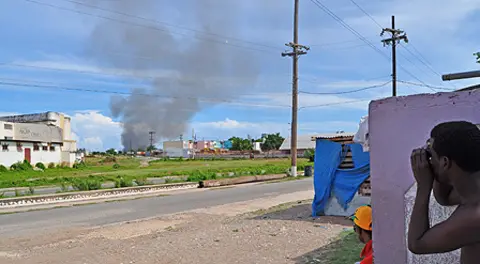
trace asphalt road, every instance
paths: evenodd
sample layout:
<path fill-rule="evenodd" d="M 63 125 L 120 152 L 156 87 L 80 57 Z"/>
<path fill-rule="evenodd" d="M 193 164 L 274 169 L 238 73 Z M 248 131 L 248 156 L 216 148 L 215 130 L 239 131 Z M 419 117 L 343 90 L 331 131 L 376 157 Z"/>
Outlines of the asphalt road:
<path fill-rule="evenodd" d="M 5 237 L 42 232 L 49 232 L 47 230 L 77 227 L 92 227 L 165 215 L 191 210 L 244 201 L 313 189 L 312 178 L 301 180 L 276 183 L 241 186 L 229 188 L 179 193 L 168 196 L 87 205 L 11 214 L 0 215 L 0 236 Z"/>

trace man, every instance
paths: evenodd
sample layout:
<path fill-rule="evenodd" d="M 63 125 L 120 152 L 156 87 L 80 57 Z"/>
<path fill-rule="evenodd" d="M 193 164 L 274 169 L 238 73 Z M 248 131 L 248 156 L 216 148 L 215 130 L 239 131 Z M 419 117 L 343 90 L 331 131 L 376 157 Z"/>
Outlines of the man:
<path fill-rule="evenodd" d="M 351 218 L 354 223 L 354 229 L 360 241 L 365 244 L 365 246 L 362 251 L 360 257 L 364 259 L 360 262 L 355 263 L 358 264 L 373 264 L 372 231 L 372 210 L 370 206 L 362 206 L 357 209 L 355 213 Z"/>
<path fill-rule="evenodd" d="M 417 193 L 414 207 L 412 212 L 408 235 L 408 249 L 416 254 L 428 254 L 449 252 L 461 248 L 461 264 L 468 264 L 479 263 L 480 257 L 480 131 L 475 124 L 463 121 L 440 123 L 431 132 L 431 137 L 427 142 L 427 146 L 413 151 L 411 157 L 411 164 L 414 176 L 417 182 Z M 436 200 L 443 205 L 459 205 L 451 216 L 445 221 L 430 228 L 429 215 L 429 203 L 432 187 Z"/>

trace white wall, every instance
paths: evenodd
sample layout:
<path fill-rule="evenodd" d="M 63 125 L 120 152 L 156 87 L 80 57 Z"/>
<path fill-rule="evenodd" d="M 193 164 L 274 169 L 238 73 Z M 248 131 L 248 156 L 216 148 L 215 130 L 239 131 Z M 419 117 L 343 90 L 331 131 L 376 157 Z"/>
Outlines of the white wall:
<path fill-rule="evenodd" d="M 8 167 L 17 162 L 22 162 L 25 158 L 25 149 L 30 147 L 31 153 L 31 164 L 34 165 L 39 162 L 41 162 L 47 165 L 52 162 L 59 165 L 62 161 L 62 154 L 60 144 L 51 144 L 56 147 L 54 151 L 43 151 L 40 143 L 40 147 L 39 151 L 34 151 L 34 144 L 30 143 L 22 142 L 22 151 L 18 151 L 16 142 L 9 141 L 8 151 L 3 151 L 0 145 L 0 164 Z"/>
<path fill-rule="evenodd" d="M 4 139 L 7 137 L 13 138 L 14 136 L 14 127 L 13 129 L 14 124 L 12 123 L 0 121 L 0 141 Z M 5 129 L 5 124 L 10 125 L 12 125 L 12 129 L 10 130 Z"/>
<path fill-rule="evenodd" d="M 66 141 L 67 141 L 72 139 L 71 132 L 71 121 L 70 117 L 64 117 L 63 132 L 63 140 Z"/>

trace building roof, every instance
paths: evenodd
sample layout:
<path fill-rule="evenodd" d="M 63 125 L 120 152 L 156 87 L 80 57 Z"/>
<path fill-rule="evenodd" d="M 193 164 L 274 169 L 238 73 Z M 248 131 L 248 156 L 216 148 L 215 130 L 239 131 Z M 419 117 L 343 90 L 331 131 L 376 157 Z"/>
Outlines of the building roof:
<path fill-rule="evenodd" d="M 355 133 L 347 132 L 338 132 L 338 133 L 320 134 L 312 137 L 311 140 L 320 139 L 325 139 L 340 138 L 351 137 L 355 136 Z"/>
<path fill-rule="evenodd" d="M 342 132 L 338 133 L 334 133 L 318 134 L 303 135 L 299 135 L 297 138 L 297 149 L 311 149 L 315 148 L 316 142 L 315 144 L 315 139 L 318 138 L 322 138 L 329 139 L 327 138 L 348 137 L 353 137 L 355 133 L 349 133 Z M 290 150 L 291 146 L 291 138 L 287 137 L 282 144 L 279 150 Z"/>

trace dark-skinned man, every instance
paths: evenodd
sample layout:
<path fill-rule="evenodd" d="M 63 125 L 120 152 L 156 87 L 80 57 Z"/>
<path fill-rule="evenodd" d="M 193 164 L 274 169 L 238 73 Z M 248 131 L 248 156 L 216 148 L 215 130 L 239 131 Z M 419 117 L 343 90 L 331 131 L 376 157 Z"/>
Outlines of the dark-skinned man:
<path fill-rule="evenodd" d="M 455 121 L 440 124 L 433 128 L 426 147 L 415 149 L 411 155 L 411 164 L 414 176 L 417 182 L 417 192 L 408 232 L 408 249 L 416 254 L 426 254 L 443 253 L 461 249 L 461 264 L 467 264 L 480 263 L 480 131 L 476 125 L 463 121 Z M 441 205 L 458 205 L 455 211 L 447 220 L 432 227 L 429 221 L 429 202 L 432 188 L 436 199 Z"/>

